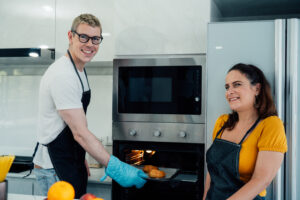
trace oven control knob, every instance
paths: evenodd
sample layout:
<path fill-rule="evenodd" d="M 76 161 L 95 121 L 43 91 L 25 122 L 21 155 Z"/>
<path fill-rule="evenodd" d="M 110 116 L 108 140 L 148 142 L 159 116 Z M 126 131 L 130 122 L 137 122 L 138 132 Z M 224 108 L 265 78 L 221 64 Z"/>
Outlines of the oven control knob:
<path fill-rule="evenodd" d="M 134 130 L 132 130 L 128 133 L 132 136 L 136 136 L 137 132 Z"/>
<path fill-rule="evenodd" d="M 161 136 L 161 132 L 157 130 L 158 131 L 156 131 L 152 134 L 156 137 L 160 137 Z"/>
<path fill-rule="evenodd" d="M 187 134 L 185 133 L 187 132 L 181 131 L 179 133 L 179 137 L 184 138 L 185 138 Z"/>

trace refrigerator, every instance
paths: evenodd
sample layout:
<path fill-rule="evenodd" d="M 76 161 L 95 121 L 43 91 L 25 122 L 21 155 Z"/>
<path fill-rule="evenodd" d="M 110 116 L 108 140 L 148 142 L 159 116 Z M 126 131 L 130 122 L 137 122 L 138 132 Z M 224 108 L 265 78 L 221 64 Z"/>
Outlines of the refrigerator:
<path fill-rule="evenodd" d="M 267 200 L 300 200 L 300 192 L 296 191 L 300 188 L 300 119 L 300 68 L 299 63 L 300 53 L 300 19 L 294 19 L 284 19 L 252 21 L 218 22 L 208 23 L 208 30 L 207 59 L 207 109 L 206 148 L 207 150 L 212 143 L 212 132 L 216 119 L 222 114 L 231 112 L 229 107 L 225 99 L 225 90 L 224 85 L 227 72 L 234 64 L 241 63 L 253 64 L 259 67 L 263 71 L 271 85 L 273 95 L 279 116 L 284 123 L 288 142 L 288 151 L 285 155 L 284 161 L 276 177 L 268 188 Z"/>

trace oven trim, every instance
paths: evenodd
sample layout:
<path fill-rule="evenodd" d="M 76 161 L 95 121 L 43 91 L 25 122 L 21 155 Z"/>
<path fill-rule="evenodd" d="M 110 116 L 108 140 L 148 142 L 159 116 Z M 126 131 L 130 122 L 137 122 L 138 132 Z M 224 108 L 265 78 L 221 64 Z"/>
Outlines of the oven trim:
<path fill-rule="evenodd" d="M 197 124 L 175 123 L 154 123 L 132 122 L 113 122 L 113 126 L 112 130 L 113 136 L 113 140 L 138 141 L 165 142 L 188 143 L 205 144 L 205 124 Z"/>

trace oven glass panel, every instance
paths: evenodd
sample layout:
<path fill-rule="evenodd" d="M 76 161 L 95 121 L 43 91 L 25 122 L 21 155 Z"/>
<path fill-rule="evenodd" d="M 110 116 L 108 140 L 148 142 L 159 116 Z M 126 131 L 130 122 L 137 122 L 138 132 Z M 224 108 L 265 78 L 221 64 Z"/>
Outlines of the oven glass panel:
<path fill-rule="evenodd" d="M 122 187 L 113 181 L 112 190 L 112 200 L 170 200 L 168 199 L 177 200 L 185 199 L 190 200 L 201 200 L 202 198 L 204 185 L 204 144 L 165 143 L 161 142 L 147 142 L 125 141 L 118 141 L 114 140 L 113 147 L 113 154 L 121 160 L 140 169 L 144 169 L 145 165 L 152 165 L 165 172 L 165 177 L 156 179 L 154 178 L 147 179 L 147 182 L 142 189 L 136 189 L 135 187 L 127 188 Z"/>
<path fill-rule="evenodd" d="M 172 114 L 201 114 L 201 66 L 188 66 L 158 67 L 159 66 L 151 67 L 142 67 L 136 66 L 134 67 L 119 67 L 118 104 L 118 112 L 121 113 Z"/>

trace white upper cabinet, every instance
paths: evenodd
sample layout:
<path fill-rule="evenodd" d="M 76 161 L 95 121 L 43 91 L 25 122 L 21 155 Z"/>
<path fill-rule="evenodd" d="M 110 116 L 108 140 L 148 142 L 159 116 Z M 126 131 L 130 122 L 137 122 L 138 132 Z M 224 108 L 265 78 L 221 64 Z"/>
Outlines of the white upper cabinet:
<path fill-rule="evenodd" d="M 175 54 L 198 53 L 206 53 L 206 38 L 207 22 L 209 22 L 210 16 L 210 0 L 189 0 L 187 1 L 181 0 L 114 0 L 115 10 L 115 21 L 114 25 L 115 29 L 115 55 L 142 54 Z"/>
<path fill-rule="evenodd" d="M 84 0 L 86 1 L 78 0 L 56 0 L 56 31 L 55 35 L 56 39 L 56 58 L 58 58 L 66 53 L 68 46 L 68 40 L 67 36 L 68 32 L 71 28 L 72 23 L 74 18 L 81 14 L 85 13 L 89 13 L 95 15 L 101 22 L 104 40 L 100 45 L 98 52 L 92 61 L 112 61 L 114 54 L 114 45 L 113 22 L 114 12 L 113 1 L 103 0 Z"/>
<path fill-rule="evenodd" d="M 81 13 L 89 13 L 93 14 L 100 19 L 102 26 L 104 39 L 93 61 L 111 61 L 118 55 L 164 54 L 177 54 L 206 53 L 206 39 L 207 23 L 210 19 L 210 0 L 191 0 L 187 1 L 179 0 L 149 0 L 88 0 L 84 1 L 74 0 L 56 0 L 56 54 L 57 58 L 65 53 L 68 47 L 67 33 L 71 26 L 73 19 Z"/>
<path fill-rule="evenodd" d="M 14 0 L 6 1 L 0 0 L 0 31 L 1 35 L 0 48 L 29 48 L 34 47 L 47 46 L 56 50 L 56 59 L 65 54 L 68 47 L 68 41 L 67 34 L 71 27 L 73 19 L 80 14 L 85 13 L 91 13 L 100 19 L 102 26 L 104 39 L 100 46 L 99 51 L 92 61 L 111 61 L 118 55 L 149 54 L 181 54 L 202 53 L 206 53 L 206 38 L 207 24 L 210 20 L 210 0 L 162 0 L 95 0 L 26 0 L 26 1 Z"/>
<path fill-rule="evenodd" d="M 46 46 L 50 48 L 55 48 L 55 0 L 28 0 L 24 1 L 16 0 L 11 0 L 7 1 L 1 0 L 0 3 L 0 33 L 1 37 L 0 44 L 0 48 L 28 48 Z"/>

